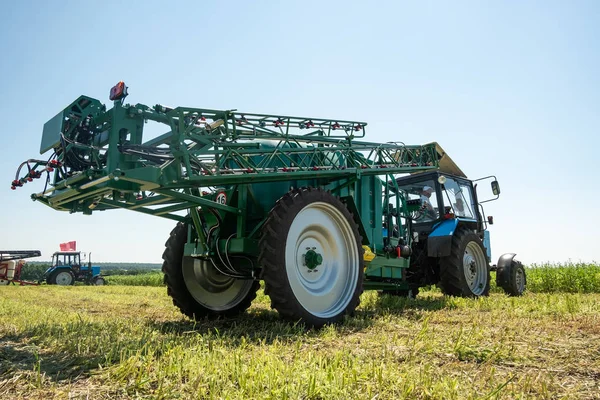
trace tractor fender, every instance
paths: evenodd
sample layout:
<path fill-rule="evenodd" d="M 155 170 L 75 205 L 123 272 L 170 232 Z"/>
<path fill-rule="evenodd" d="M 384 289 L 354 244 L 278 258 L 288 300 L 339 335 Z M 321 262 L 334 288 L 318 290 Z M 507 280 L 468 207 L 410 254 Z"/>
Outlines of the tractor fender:
<path fill-rule="evenodd" d="M 73 275 L 73 271 L 70 266 L 66 265 L 67 266 L 56 266 L 48 268 L 43 277 L 40 281 L 41 282 L 45 280 L 47 284 L 48 282 L 49 284 L 48 279 L 49 280 L 51 275 L 56 271 L 65 271 L 69 272 Z"/>
<path fill-rule="evenodd" d="M 498 286 L 502 286 L 503 284 L 507 283 L 510 276 L 510 272 L 512 267 L 514 258 L 516 255 L 516 253 L 506 253 L 499 257 L 496 269 L 497 269 L 496 276 L 496 282 Z"/>
<path fill-rule="evenodd" d="M 445 220 L 434 226 L 433 230 L 429 235 L 427 239 L 427 252 L 429 257 L 444 257 L 450 255 L 451 251 L 452 239 L 459 222 L 457 219 L 451 219 L 449 220 Z"/>
<path fill-rule="evenodd" d="M 48 276 L 54 272 L 58 270 L 63 270 L 67 271 L 72 272 L 72 268 L 70 266 L 66 265 L 67 266 L 56 266 L 48 268 L 45 273 L 45 276 Z"/>

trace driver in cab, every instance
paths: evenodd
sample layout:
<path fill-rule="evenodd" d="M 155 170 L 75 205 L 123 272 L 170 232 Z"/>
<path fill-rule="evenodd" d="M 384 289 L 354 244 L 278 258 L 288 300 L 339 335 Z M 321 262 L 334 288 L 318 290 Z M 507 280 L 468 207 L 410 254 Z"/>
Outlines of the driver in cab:
<path fill-rule="evenodd" d="M 424 186 L 420 196 L 422 208 L 425 212 L 426 217 L 433 219 L 437 219 L 437 213 L 431 203 L 430 198 L 434 191 L 433 187 L 428 186 Z"/>

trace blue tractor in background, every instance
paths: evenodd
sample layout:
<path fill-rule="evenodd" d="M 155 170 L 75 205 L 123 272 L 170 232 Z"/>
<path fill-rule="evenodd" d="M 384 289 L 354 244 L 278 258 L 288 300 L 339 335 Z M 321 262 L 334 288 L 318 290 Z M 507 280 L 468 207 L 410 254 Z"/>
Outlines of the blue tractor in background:
<path fill-rule="evenodd" d="M 100 266 L 92 266 L 90 253 L 87 265 L 82 264 L 82 254 L 78 251 L 60 251 L 53 254 L 51 267 L 46 271 L 42 280 L 45 280 L 47 284 L 66 285 L 72 285 L 76 282 L 82 282 L 89 285 L 103 285 L 106 283 L 104 278 L 100 274 Z M 85 259 L 85 252 L 83 256 Z"/>
<path fill-rule="evenodd" d="M 411 253 L 411 260 L 406 279 L 409 284 L 410 290 L 388 290 L 383 293 L 412 297 L 417 294 L 419 288 L 428 285 L 437 284 L 445 294 L 464 297 L 475 297 L 488 295 L 490 288 L 490 271 L 496 270 L 496 282 L 508 295 L 521 296 L 526 289 L 526 278 L 524 266 L 515 259 L 515 254 L 508 253 L 501 256 L 496 265 L 491 266 L 491 245 L 488 225 L 493 224 L 493 216 L 486 217 L 481 203 L 498 199 L 500 192 L 500 187 L 495 177 L 491 176 L 472 181 L 466 178 L 460 169 L 453 165 L 454 173 L 437 171 L 414 174 L 398 178 L 395 183 L 401 196 L 405 199 L 410 216 L 405 222 L 410 225 L 409 229 L 413 234 L 411 246 L 406 251 Z M 491 180 L 491 189 L 494 197 L 483 201 L 478 201 L 476 181 Z M 392 214 L 396 212 L 391 204 L 386 214 Z M 398 228 L 391 225 L 383 227 L 385 231 Z"/>

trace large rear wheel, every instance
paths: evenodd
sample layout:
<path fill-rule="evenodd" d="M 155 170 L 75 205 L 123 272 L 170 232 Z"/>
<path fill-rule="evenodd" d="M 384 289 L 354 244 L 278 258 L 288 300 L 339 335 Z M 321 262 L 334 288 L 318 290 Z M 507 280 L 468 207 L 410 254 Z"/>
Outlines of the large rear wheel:
<path fill-rule="evenodd" d="M 490 288 L 490 269 L 485 250 L 478 235 L 471 231 L 466 229 L 458 229 L 452 239 L 451 255 L 441 258 L 440 263 L 440 285 L 443 293 L 454 296 L 469 297 L 488 296 Z"/>
<path fill-rule="evenodd" d="M 65 270 L 57 270 L 52 273 L 49 278 L 48 281 L 49 284 L 53 284 L 66 286 L 73 285 L 75 281 L 74 275 L 71 271 Z"/>
<path fill-rule="evenodd" d="M 352 314 L 358 305 L 363 286 L 363 251 L 357 225 L 352 216 L 343 203 L 336 197 L 324 190 L 315 188 L 302 188 L 291 191 L 279 199 L 271 211 L 262 231 L 260 246 L 261 251 L 259 261 L 263 268 L 263 277 L 265 281 L 265 293 L 270 296 L 272 308 L 276 309 L 283 318 L 292 321 L 299 321 L 310 327 L 317 327 L 341 321 L 346 314 Z"/>
<path fill-rule="evenodd" d="M 179 223 L 173 230 L 166 244 L 166 248 L 163 254 L 163 265 L 164 281 L 167 286 L 167 292 L 172 298 L 174 303 L 185 315 L 198 320 L 206 317 L 213 318 L 222 316 L 229 317 L 242 313 L 250 306 L 260 286 L 259 282 L 254 280 L 233 278 L 220 273 L 209 260 L 202 260 L 190 257 L 183 257 L 184 247 L 187 240 L 187 225 Z"/>

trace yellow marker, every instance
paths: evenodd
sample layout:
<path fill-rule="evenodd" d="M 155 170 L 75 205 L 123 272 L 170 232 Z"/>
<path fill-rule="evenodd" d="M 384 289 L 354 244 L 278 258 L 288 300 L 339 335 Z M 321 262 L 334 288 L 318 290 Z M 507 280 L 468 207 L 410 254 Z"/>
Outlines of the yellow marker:
<path fill-rule="evenodd" d="M 369 262 L 373 260 L 376 256 L 376 254 L 372 252 L 369 246 L 363 245 L 364 253 L 364 261 Z"/>

